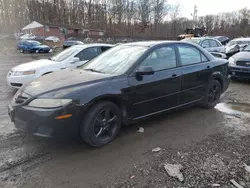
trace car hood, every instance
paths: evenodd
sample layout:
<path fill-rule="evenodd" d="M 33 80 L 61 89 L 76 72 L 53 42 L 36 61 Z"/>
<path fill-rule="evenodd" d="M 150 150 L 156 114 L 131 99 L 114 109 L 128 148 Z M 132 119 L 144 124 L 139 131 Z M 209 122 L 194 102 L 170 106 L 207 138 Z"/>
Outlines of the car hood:
<path fill-rule="evenodd" d="M 72 88 L 79 87 L 87 87 L 93 84 L 99 83 L 108 79 L 111 79 L 115 76 L 111 75 L 105 74 L 88 71 L 86 71 L 79 69 L 73 69 L 71 70 L 67 69 L 69 70 L 65 70 L 58 72 L 52 73 L 41 77 L 35 80 L 29 84 L 25 86 L 25 87 L 21 89 L 26 93 L 32 96 L 41 95 L 50 92 L 59 91 L 59 90 Z"/>
<path fill-rule="evenodd" d="M 228 52 L 232 49 L 234 49 L 236 45 L 231 45 L 233 46 L 225 46 L 226 50 L 226 52 Z"/>
<path fill-rule="evenodd" d="M 240 60 L 241 61 L 250 61 L 250 52 L 246 52 L 242 51 L 243 52 L 240 52 L 236 54 L 233 56 L 232 56 L 236 61 Z"/>
<path fill-rule="evenodd" d="M 12 68 L 12 71 L 21 71 L 36 70 L 42 67 L 48 66 L 52 64 L 57 63 L 53 61 L 48 59 L 42 59 L 40 60 L 32 61 L 30 62 L 21 64 Z"/>

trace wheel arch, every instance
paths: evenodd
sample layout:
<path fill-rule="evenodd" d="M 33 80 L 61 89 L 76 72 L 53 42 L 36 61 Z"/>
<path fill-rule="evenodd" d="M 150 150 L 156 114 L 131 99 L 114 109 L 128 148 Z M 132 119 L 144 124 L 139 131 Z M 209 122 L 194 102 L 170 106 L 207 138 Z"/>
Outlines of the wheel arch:
<path fill-rule="evenodd" d="M 127 116 L 127 110 L 123 100 L 121 99 L 122 98 L 116 95 L 105 95 L 103 96 L 98 97 L 94 99 L 90 102 L 90 104 L 91 106 L 99 102 L 104 101 L 108 101 L 112 102 L 118 106 L 120 108 L 122 115 L 123 121 Z"/>
<path fill-rule="evenodd" d="M 222 76 L 220 72 L 215 72 L 214 74 L 213 72 L 212 79 L 216 80 L 220 83 L 222 91 L 224 86 L 223 83 L 223 81 Z"/>

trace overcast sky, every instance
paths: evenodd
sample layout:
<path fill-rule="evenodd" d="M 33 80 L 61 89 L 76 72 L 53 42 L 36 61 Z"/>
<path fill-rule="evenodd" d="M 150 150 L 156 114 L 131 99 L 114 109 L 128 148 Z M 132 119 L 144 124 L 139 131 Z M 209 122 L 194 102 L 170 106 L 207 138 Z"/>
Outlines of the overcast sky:
<path fill-rule="evenodd" d="M 169 0 L 167 1 L 171 4 L 174 4 L 178 2 L 181 4 L 181 16 L 185 16 L 186 17 L 191 18 L 191 13 L 193 12 L 194 6 L 195 4 L 198 8 L 198 16 L 203 16 L 209 14 L 214 14 L 222 12 L 228 12 L 238 10 L 243 8 L 246 7 L 250 8 L 250 0 Z"/>

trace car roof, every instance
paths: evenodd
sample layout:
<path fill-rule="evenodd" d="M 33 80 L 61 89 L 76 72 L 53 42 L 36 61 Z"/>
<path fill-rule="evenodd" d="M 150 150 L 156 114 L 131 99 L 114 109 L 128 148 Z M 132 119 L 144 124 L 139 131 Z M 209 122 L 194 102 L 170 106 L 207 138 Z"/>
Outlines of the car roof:
<path fill-rule="evenodd" d="M 90 47 L 103 46 L 110 47 L 114 47 L 115 45 L 100 43 L 93 43 L 89 44 L 84 44 L 76 45 L 73 47 L 78 48 L 86 48 Z"/>
<path fill-rule="evenodd" d="M 159 41 L 142 41 L 138 42 L 124 43 L 119 43 L 119 45 L 130 46 L 138 46 L 151 47 L 162 44 L 178 43 L 183 44 L 181 43 L 185 43 L 187 42 L 182 42 L 174 40 L 161 40 Z"/>
<path fill-rule="evenodd" d="M 241 38 L 236 38 L 231 41 L 250 41 L 250 37 L 245 38 L 243 37 L 239 37 Z"/>

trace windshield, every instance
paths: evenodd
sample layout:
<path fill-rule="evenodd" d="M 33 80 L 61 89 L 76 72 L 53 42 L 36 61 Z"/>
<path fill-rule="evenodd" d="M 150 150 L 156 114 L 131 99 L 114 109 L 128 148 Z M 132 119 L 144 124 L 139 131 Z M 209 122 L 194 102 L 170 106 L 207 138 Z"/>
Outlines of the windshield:
<path fill-rule="evenodd" d="M 123 45 L 121 46 L 117 46 L 107 51 L 83 66 L 82 69 L 87 70 L 85 69 L 91 70 L 97 72 L 101 72 L 107 74 L 122 74 L 126 72 L 135 62 L 135 61 L 139 59 L 144 52 L 148 49 L 147 47 L 139 46 L 129 46 Z"/>
<path fill-rule="evenodd" d="M 66 59 L 74 54 L 75 54 L 81 51 L 82 50 L 84 49 L 80 48 L 77 48 L 73 46 L 74 47 L 71 47 L 54 56 L 50 59 L 57 62 L 65 61 L 64 60 Z"/>
<path fill-rule="evenodd" d="M 41 43 L 37 41 L 33 41 L 30 43 L 34 46 L 42 45 L 41 44 Z"/>
<path fill-rule="evenodd" d="M 246 51 L 250 52 L 250 45 L 249 45 L 242 51 Z"/>

